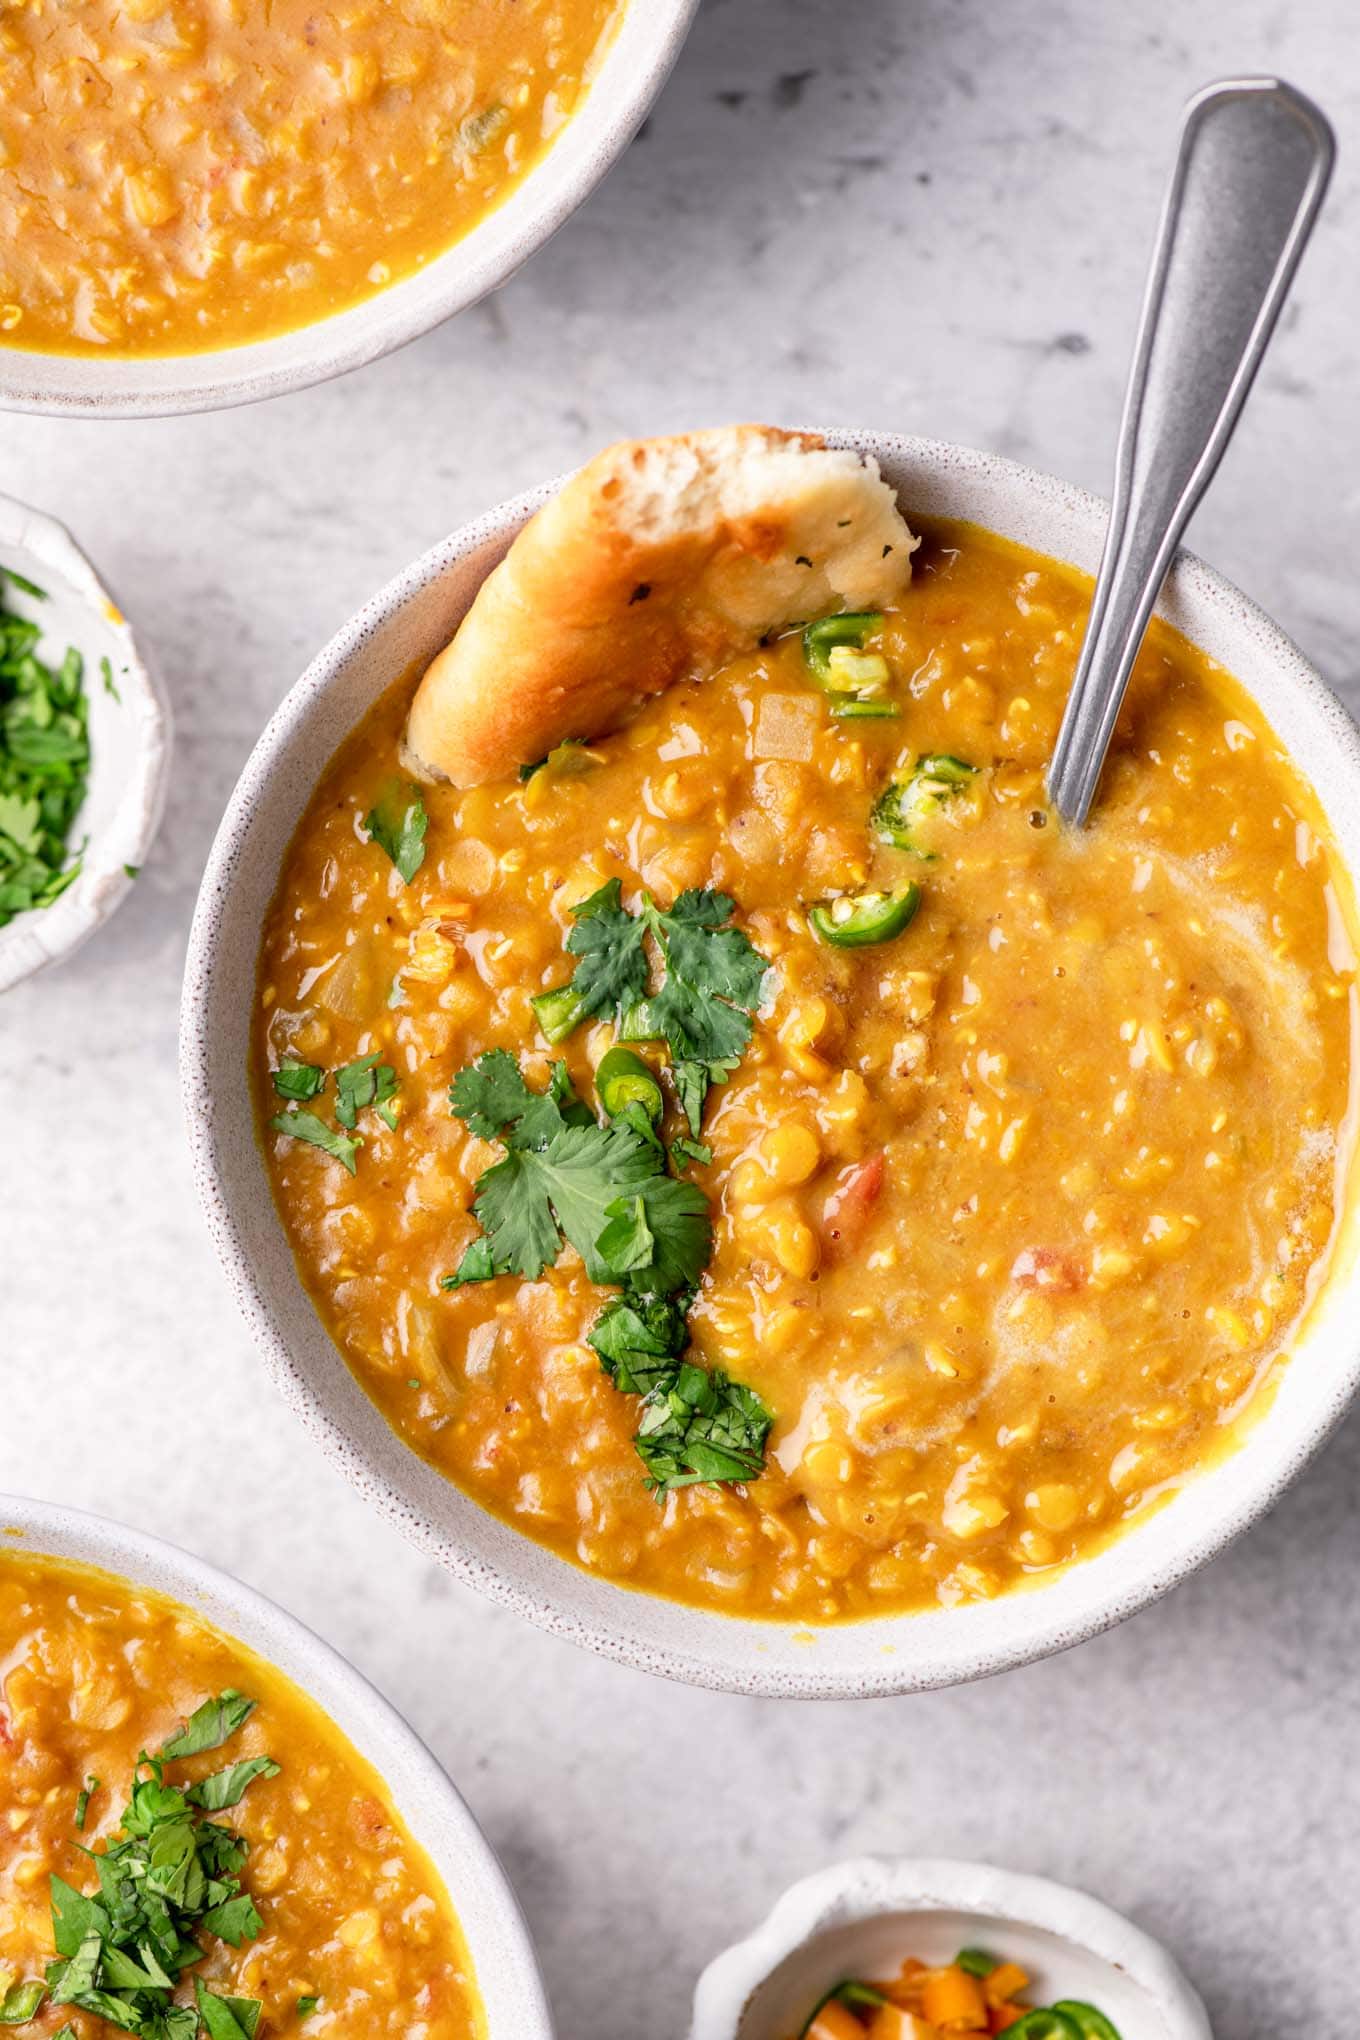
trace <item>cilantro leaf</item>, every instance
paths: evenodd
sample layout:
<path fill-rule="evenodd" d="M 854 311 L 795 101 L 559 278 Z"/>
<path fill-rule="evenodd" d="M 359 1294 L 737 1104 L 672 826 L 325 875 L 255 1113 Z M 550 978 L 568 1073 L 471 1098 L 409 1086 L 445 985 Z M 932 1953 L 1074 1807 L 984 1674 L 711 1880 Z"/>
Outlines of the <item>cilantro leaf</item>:
<path fill-rule="evenodd" d="M 293 1101 L 311 1100 L 325 1088 L 326 1076 L 324 1069 L 308 1064 L 285 1060 L 272 1073 L 273 1086 L 278 1095 Z"/>
<path fill-rule="evenodd" d="M 486 1240 L 472 1243 L 447 1287 L 508 1272 L 535 1279 L 556 1260 L 564 1236 L 580 1254 L 593 1281 L 607 1283 L 620 1278 L 619 1255 L 630 1263 L 626 1271 L 650 1288 L 666 1290 L 696 1282 L 712 1245 L 707 1205 L 700 1192 L 665 1175 L 664 1158 L 648 1127 L 645 1134 L 624 1116 L 605 1126 L 577 1115 L 559 1080 L 546 1094 L 530 1091 L 515 1060 L 496 1049 L 456 1075 L 450 1089 L 451 1108 L 480 1138 L 504 1140 L 507 1154 L 478 1178 L 472 1203 Z M 612 1207 L 622 1201 L 630 1209 L 626 1236 Z M 649 1241 L 645 1259 L 639 1244 L 644 1233 Z"/>
<path fill-rule="evenodd" d="M 351 1175 L 357 1174 L 356 1155 L 363 1138 L 359 1135 L 348 1135 L 332 1128 L 315 1114 L 295 1109 L 271 1117 L 269 1124 L 273 1130 L 317 1147 L 344 1166 Z"/>
<path fill-rule="evenodd" d="M 394 780 L 382 789 L 373 808 L 363 819 L 370 836 L 389 857 L 406 884 L 410 884 L 424 861 L 428 818 L 419 788 L 410 782 Z"/>
<path fill-rule="evenodd" d="M 341 1126 L 351 1130 L 356 1126 L 358 1111 L 372 1107 L 391 1129 L 396 1127 L 396 1112 L 389 1102 L 399 1087 L 394 1068 L 379 1061 L 381 1052 L 376 1050 L 336 1070 L 335 1077 L 337 1096 L 336 1117 Z"/>
<path fill-rule="evenodd" d="M 504 1049 L 496 1049 L 483 1054 L 475 1063 L 460 1070 L 454 1077 L 449 1094 L 451 1109 L 477 1137 L 486 1141 L 497 1141 L 506 1126 L 517 1123 L 526 1111 L 533 1095 L 525 1081 L 517 1061 Z"/>
<path fill-rule="evenodd" d="M 310 2016 L 320 2005 L 320 1996 L 312 1995 L 298 1997 L 296 2004 L 296 2015 L 299 2020 L 303 2020 Z"/>
<path fill-rule="evenodd" d="M 643 939 L 647 931 L 646 920 L 631 914 L 621 905 L 621 882 L 615 877 L 571 910 L 575 924 L 567 940 L 566 949 L 580 959 L 570 983 L 585 1012 L 602 1014 L 640 999 L 646 991 L 648 971 Z"/>
<path fill-rule="evenodd" d="M 483 1236 L 475 1239 L 466 1248 L 455 1272 L 442 1278 L 440 1287 L 450 1291 L 465 1285 L 494 1279 L 498 1271 L 495 1266 L 491 1242 Z"/>
<path fill-rule="evenodd" d="M 158 1755 L 161 1760 L 181 1759 L 207 1752 L 223 1745 L 242 1727 L 256 1706 L 257 1702 L 235 1689 L 227 1688 L 219 1695 L 204 1702 L 190 1716 L 183 1729 L 161 1746 Z"/>
<path fill-rule="evenodd" d="M 647 1269 L 654 1260 L 655 1238 L 648 1223 L 645 1200 L 640 1192 L 630 1199 L 621 1198 L 606 1207 L 607 1223 L 598 1235 L 596 1246 L 600 1256 L 616 1279 L 624 1279 L 632 1273 Z"/>
<path fill-rule="evenodd" d="M 707 888 L 683 891 L 669 910 L 660 910 L 646 892 L 636 915 L 622 906 L 620 880 L 612 879 L 572 910 L 575 923 L 565 946 L 579 960 L 568 984 L 539 995 L 532 1003 L 550 1040 L 562 1039 L 588 1015 L 615 1016 L 623 1040 L 665 1039 L 675 1062 L 720 1063 L 738 1059 L 750 1042 L 753 1012 L 759 1004 L 767 965 L 743 931 L 729 924 L 735 908 L 729 896 Z M 663 968 L 662 982 L 650 993 L 646 937 L 652 937 Z M 698 1073 L 687 1075 L 691 1104 Z"/>

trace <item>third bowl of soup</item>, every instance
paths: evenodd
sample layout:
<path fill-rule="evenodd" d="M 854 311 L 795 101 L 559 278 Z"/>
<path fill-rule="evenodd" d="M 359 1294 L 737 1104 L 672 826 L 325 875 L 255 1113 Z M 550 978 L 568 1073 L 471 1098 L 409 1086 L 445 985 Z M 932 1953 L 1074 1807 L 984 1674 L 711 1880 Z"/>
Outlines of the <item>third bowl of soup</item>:
<path fill-rule="evenodd" d="M 206 875 L 185 983 L 184 1077 L 198 1169 L 219 1247 L 277 1380 L 325 1448 L 429 1550 L 532 1617 L 648 1668 L 751 1691 L 884 1692 L 963 1678 L 1060 1647 L 1144 1604 L 1218 1549 L 1276 1496 L 1341 1414 L 1357 1378 L 1350 1243 L 1358 744 L 1343 711 L 1274 626 L 1196 560 L 1180 560 L 1140 658 L 1090 828 L 1070 836 L 1048 808 L 1043 775 L 1079 647 L 1103 516 L 1096 501 L 1008 463 L 923 441 L 747 432 L 629 447 L 457 534 L 379 596 L 310 668 L 265 734 L 236 792 Z"/>
<path fill-rule="evenodd" d="M 696 0 L 475 0 L 453 8 L 359 4 L 340 13 L 299 0 L 219 0 L 208 6 L 177 0 L 89 0 L 79 8 L 12 10 L 0 42 L 0 86 L 8 114 L 0 180 L 0 403 L 17 409 L 120 415 L 205 409 L 281 393 L 365 362 L 416 336 L 499 285 L 569 216 L 622 152 L 662 84 L 694 14 Z"/>

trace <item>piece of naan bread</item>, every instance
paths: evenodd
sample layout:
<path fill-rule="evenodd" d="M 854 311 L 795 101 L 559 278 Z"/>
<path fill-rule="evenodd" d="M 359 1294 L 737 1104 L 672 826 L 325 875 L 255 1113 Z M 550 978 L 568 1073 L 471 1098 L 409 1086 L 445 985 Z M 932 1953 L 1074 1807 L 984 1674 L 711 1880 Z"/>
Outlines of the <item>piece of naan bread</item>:
<path fill-rule="evenodd" d="M 417 776 L 466 788 L 504 776 L 569 738 L 590 739 L 616 728 L 639 703 L 679 680 L 705 677 L 770 630 L 842 609 L 879 608 L 897 599 L 908 583 L 916 544 L 873 460 L 827 446 L 818 436 L 740 425 L 615 445 L 598 455 L 530 519 L 481 588 L 452 641 L 424 673 L 404 737 L 406 764 Z"/>

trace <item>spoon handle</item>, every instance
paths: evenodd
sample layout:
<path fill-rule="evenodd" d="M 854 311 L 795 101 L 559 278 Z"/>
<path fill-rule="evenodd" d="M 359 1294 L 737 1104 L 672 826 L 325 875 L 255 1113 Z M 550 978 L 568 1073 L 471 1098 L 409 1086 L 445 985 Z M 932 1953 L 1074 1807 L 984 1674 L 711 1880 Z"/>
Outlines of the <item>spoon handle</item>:
<path fill-rule="evenodd" d="M 1196 93 L 1187 108 L 1148 283 L 1119 435 L 1112 510 L 1084 642 L 1047 778 L 1050 796 L 1063 821 L 1078 827 L 1089 812 L 1134 660 L 1186 523 L 1220 462 L 1268 342 L 1325 194 L 1336 151 L 1332 130 L 1317 106 L 1278 79 L 1223 80 Z"/>

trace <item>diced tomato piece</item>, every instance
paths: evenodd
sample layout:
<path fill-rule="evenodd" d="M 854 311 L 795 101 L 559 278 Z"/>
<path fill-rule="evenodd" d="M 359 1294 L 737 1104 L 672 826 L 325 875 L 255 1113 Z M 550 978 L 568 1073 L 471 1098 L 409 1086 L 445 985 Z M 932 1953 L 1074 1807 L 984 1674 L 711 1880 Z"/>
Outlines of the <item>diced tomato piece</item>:
<path fill-rule="evenodd" d="M 885 1180 L 886 1160 L 883 1152 L 879 1151 L 839 1172 L 835 1187 L 824 1200 L 821 1215 L 821 1226 L 826 1242 L 841 1251 L 847 1251 L 855 1245 L 880 1194 Z"/>

